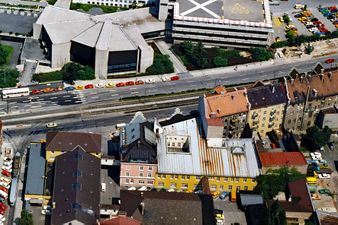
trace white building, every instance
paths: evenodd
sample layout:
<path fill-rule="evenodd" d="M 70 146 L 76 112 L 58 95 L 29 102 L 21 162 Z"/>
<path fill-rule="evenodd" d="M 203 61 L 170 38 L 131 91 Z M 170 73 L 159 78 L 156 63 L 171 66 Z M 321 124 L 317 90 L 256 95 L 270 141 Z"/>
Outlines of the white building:
<path fill-rule="evenodd" d="M 143 5 L 147 3 L 148 3 L 149 0 L 108 0 L 73 0 L 73 3 L 91 4 L 100 5 L 112 6 L 123 7 L 130 7 L 133 3 L 134 1 L 136 4 L 140 4 Z"/>

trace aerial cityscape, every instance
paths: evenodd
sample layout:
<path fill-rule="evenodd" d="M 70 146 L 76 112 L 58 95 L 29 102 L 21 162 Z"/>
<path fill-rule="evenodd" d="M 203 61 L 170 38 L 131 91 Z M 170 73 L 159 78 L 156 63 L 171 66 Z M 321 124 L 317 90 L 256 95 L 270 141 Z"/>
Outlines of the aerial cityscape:
<path fill-rule="evenodd" d="M 0 225 L 338 225 L 338 0 L 52 0 L 0 0 L 0 189 Z"/>

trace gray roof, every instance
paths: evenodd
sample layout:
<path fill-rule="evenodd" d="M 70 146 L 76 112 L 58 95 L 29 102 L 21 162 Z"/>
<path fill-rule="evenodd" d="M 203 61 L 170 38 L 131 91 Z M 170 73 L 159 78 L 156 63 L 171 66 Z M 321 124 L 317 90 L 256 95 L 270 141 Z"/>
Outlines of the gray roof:
<path fill-rule="evenodd" d="M 146 44 L 141 34 L 156 31 L 164 30 L 165 26 L 164 22 L 158 20 L 149 13 L 149 8 L 144 8 L 120 12 L 94 16 L 88 14 L 66 9 L 53 6 L 47 6 L 42 13 L 36 23 L 44 26 L 53 44 L 67 43 L 73 41 L 92 47 L 96 46 L 97 49 L 102 50 L 118 51 L 131 50 L 135 50 L 140 45 L 144 45 Z"/>
<path fill-rule="evenodd" d="M 39 195 L 43 195 L 44 191 L 44 179 L 45 167 L 46 161 L 42 154 L 43 151 L 44 153 L 44 145 L 41 145 L 41 143 L 31 143 L 28 155 L 28 164 L 26 182 L 25 190 L 25 194 Z"/>
<path fill-rule="evenodd" d="M 259 194 L 240 194 L 240 201 L 242 206 L 246 206 L 253 205 L 263 204 L 263 197 Z"/>
<path fill-rule="evenodd" d="M 51 224 L 56 225 L 68 223 L 75 220 L 79 221 L 84 224 L 89 225 L 95 224 L 96 221 L 99 217 L 100 185 L 100 159 L 86 152 L 79 146 L 71 151 L 65 153 L 56 157 L 55 164 L 53 196 L 53 203 L 55 203 L 55 207 L 52 212 Z"/>

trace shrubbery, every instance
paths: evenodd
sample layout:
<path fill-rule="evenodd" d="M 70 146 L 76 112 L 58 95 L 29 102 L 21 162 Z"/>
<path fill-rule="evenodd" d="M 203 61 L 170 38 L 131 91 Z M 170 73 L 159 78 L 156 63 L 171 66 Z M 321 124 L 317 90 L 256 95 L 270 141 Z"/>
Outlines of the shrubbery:
<path fill-rule="evenodd" d="M 172 63 L 169 58 L 169 56 L 160 54 L 155 54 L 153 64 L 146 70 L 146 74 L 156 75 L 157 74 L 163 74 L 172 73 L 174 72 L 174 68 Z"/>
<path fill-rule="evenodd" d="M 13 48 L 11 46 L 3 45 L 0 44 L 0 66 L 2 66 L 6 64 L 9 64 L 13 51 Z"/>
<path fill-rule="evenodd" d="M 71 62 L 64 65 L 64 67 L 59 71 L 52 72 L 46 73 L 34 74 L 33 76 L 33 80 L 36 81 L 41 82 L 58 81 L 62 80 L 68 83 L 72 83 L 76 80 L 91 80 L 95 78 L 95 74 L 94 69 L 88 66 L 83 66 L 83 65 Z"/>
<path fill-rule="evenodd" d="M 113 6 L 99 5 L 88 4 L 76 3 L 71 3 L 70 8 L 72 10 L 78 10 L 80 9 L 84 11 L 88 11 L 92 8 L 101 8 L 104 13 L 112 13 L 121 10 L 126 10 L 127 8 Z"/>
<path fill-rule="evenodd" d="M 16 69 L 8 68 L 2 68 L 4 69 L 0 69 L 0 88 L 13 87 L 15 87 L 17 82 L 18 76 L 19 78 L 19 73 Z"/>

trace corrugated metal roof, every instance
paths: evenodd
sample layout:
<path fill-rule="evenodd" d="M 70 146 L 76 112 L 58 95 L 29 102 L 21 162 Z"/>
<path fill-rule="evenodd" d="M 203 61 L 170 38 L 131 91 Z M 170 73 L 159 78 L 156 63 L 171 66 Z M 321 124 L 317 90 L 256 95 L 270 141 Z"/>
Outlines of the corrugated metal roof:
<path fill-rule="evenodd" d="M 223 147 L 219 148 L 208 148 L 205 139 L 200 137 L 195 117 L 193 118 L 166 126 L 162 126 L 163 130 L 158 141 L 158 172 L 165 174 L 175 174 L 198 175 L 220 176 L 241 177 L 255 177 L 259 175 L 257 160 L 252 139 L 236 139 L 228 140 L 223 142 Z M 173 153 L 167 151 L 166 136 L 170 134 L 188 135 L 190 138 L 190 153 L 177 152 Z"/>
<path fill-rule="evenodd" d="M 43 146 L 39 143 L 31 143 L 30 146 L 28 158 L 27 178 L 26 179 L 25 194 L 29 194 L 42 195 L 44 192 L 44 180 L 45 164 L 46 162 L 44 158 L 41 153 L 42 152 L 42 148 Z"/>

